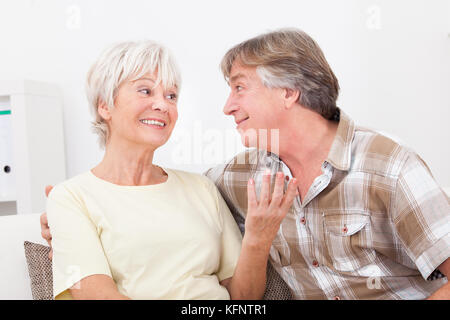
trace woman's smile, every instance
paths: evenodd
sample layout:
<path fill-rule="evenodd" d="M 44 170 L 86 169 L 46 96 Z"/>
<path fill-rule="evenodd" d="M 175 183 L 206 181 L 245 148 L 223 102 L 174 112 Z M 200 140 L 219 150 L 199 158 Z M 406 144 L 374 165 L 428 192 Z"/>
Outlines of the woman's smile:
<path fill-rule="evenodd" d="M 166 127 L 166 123 L 164 120 L 156 119 L 151 119 L 145 118 L 147 119 L 143 119 L 139 120 L 142 124 L 148 127 L 149 127 L 161 130 L 165 128 Z"/>

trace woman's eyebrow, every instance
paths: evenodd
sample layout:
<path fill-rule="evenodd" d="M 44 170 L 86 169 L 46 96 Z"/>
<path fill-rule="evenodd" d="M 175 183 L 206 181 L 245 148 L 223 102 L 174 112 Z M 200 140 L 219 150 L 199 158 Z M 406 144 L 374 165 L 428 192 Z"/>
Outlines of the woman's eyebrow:
<path fill-rule="evenodd" d="M 140 78 L 133 81 L 134 82 L 142 80 L 152 81 L 151 82 L 155 83 L 155 80 L 150 78 L 142 77 L 144 78 Z"/>

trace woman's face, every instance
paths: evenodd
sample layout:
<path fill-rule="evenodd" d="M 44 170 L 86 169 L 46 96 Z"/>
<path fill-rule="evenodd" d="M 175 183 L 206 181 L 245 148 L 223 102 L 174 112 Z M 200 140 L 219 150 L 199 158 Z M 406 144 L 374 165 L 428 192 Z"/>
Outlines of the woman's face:
<path fill-rule="evenodd" d="M 163 88 L 161 81 L 158 86 L 154 87 L 157 76 L 156 72 L 152 74 L 147 73 L 142 78 L 132 81 L 125 81 L 119 86 L 117 95 L 115 99 L 115 107 L 111 110 L 106 111 L 99 107 L 99 112 L 105 119 L 109 126 L 110 132 L 110 136 L 107 144 L 114 139 L 126 140 L 128 142 L 154 148 L 155 149 L 166 143 L 170 136 L 174 127 L 178 117 L 177 106 L 177 95 L 178 91 L 176 87 L 168 88 Z M 101 112 L 106 112 L 106 118 Z"/>

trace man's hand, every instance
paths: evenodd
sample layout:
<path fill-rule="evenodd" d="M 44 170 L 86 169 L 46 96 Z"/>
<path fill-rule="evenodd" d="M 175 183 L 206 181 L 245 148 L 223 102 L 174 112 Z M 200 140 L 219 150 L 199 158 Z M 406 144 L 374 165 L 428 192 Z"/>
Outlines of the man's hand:
<path fill-rule="evenodd" d="M 41 231 L 41 235 L 48 243 L 51 249 L 51 242 L 52 238 L 48 224 L 47 215 L 45 212 L 40 216 Z M 45 191 L 47 198 L 49 194 L 53 187 L 54 186 L 46 186 Z M 52 259 L 52 248 L 49 253 L 49 259 Z"/>
<path fill-rule="evenodd" d="M 257 201 L 254 181 L 250 179 L 248 185 L 248 209 L 245 226 L 245 236 L 253 244 L 260 246 L 268 251 L 279 229 L 281 223 L 287 214 L 292 205 L 293 201 L 298 194 L 297 187 L 297 181 L 294 177 L 289 184 L 286 193 L 284 193 L 284 174 L 277 171 L 276 176 L 274 190 L 272 196 L 270 196 L 270 172 L 266 172 L 263 177 L 263 182 L 262 182 L 259 202 Z"/>

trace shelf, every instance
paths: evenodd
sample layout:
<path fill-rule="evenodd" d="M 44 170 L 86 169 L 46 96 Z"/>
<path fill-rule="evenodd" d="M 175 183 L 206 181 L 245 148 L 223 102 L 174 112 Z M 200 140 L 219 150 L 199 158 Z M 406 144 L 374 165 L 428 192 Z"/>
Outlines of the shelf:
<path fill-rule="evenodd" d="M 3 202 L 13 202 L 17 201 L 16 197 L 1 197 L 0 195 L 0 205 Z"/>
<path fill-rule="evenodd" d="M 65 180 L 65 162 L 63 121 L 61 91 L 57 86 L 44 82 L 28 80 L 0 80 L 0 216 L 12 214 L 28 214 L 34 212 L 41 212 L 45 210 L 46 199 L 43 191 L 47 184 L 56 184 Z"/>

